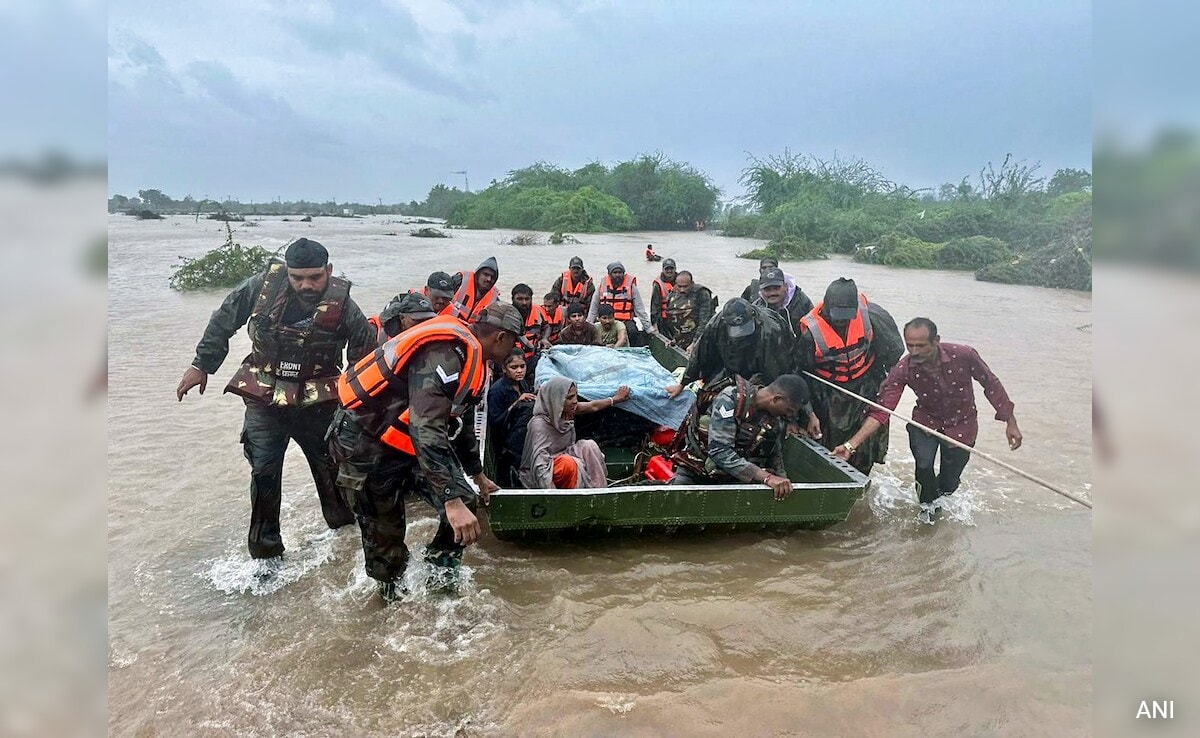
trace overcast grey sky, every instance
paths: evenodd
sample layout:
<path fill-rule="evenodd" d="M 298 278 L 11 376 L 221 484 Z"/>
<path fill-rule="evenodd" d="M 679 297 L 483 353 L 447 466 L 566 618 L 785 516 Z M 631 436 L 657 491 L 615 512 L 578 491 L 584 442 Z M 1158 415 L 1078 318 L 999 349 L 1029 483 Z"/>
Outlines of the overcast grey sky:
<path fill-rule="evenodd" d="M 227 0 L 184 2 L 110 2 L 108 63 L 110 192 L 128 194 L 153 186 L 170 194 L 251 199 L 420 200 L 436 182 L 462 185 L 452 171 L 467 169 L 473 190 L 539 159 L 575 169 L 594 159 L 609 163 L 656 150 L 706 171 L 729 198 L 742 193 L 736 180 L 748 157 L 793 152 L 863 157 L 895 180 L 920 188 L 958 180 L 1009 153 L 1042 164 L 1046 175 L 1063 166 L 1091 168 L 1091 4 L 1079 1 L 805 2 L 714 3 L 583 0 L 557 2 L 405 0 L 374 2 Z"/>

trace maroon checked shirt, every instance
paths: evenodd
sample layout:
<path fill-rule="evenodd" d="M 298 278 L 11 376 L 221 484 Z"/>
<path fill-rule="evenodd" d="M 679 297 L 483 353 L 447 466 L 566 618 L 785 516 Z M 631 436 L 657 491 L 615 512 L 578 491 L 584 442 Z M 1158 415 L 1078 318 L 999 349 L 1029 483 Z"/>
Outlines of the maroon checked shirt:
<path fill-rule="evenodd" d="M 984 387 L 984 395 L 995 409 L 997 420 L 1008 421 L 1012 416 L 1014 407 L 999 379 L 972 347 L 960 344 L 940 343 L 938 360 L 935 364 L 923 365 L 913 362 L 910 354 L 901 358 L 882 383 L 878 397 L 878 404 L 895 410 L 906 386 L 913 388 L 917 398 L 913 420 L 969 445 L 974 445 L 978 432 L 978 415 L 975 403 L 972 378 Z M 886 425 L 890 416 L 882 411 L 873 408 L 866 415 Z"/>

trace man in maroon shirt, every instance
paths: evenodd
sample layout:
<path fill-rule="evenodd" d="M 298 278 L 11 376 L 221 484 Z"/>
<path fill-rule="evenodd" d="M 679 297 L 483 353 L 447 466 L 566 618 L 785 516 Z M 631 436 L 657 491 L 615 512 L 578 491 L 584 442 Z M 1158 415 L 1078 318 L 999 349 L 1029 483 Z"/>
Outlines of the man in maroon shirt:
<path fill-rule="evenodd" d="M 917 317 L 904 326 L 904 339 L 908 352 L 889 373 L 879 389 L 878 404 L 895 410 L 906 385 L 918 395 L 913 420 L 973 447 L 978 433 L 978 418 L 971 379 L 983 385 L 985 396 L 996 410 L 996 420 L 1006 421 L 1006 436 L 1012 450 L 1019 448 L 1023 440 L 1013 413 L 1014 405 L 996 376 L 973 348 L 959 344 L 941 343 L 935 324 L 930 319 Z M 909 425 L 910 447 L 915 460 L 917 484 L 923 522 L 930 522 L 935 500 L 956 490 L 970 453 Z M 872 408 L 857 432 L 848 441 L 833 450 L 835 455 L 846 460 L 862 442 L 889 422 L 889 414 Z M 935 472 L 935 458 L 940 448 L 941 468 Z"/>

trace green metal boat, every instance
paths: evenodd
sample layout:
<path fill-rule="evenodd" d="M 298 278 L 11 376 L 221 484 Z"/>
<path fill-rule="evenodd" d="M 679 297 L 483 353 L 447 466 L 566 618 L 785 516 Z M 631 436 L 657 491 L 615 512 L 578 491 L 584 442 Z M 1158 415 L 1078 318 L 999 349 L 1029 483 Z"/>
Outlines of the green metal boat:
<path fill-rule="evenodd" d="M 707 485 L 671 485 L 645 481 L 641 472 L 649 453 L 646 449 L 604 448 L 608 479 L 621 480 L 604 489 L 508 489 L 493 493 L 485 512 L 492 532 L 501 540 L 518 540 L 568 534 L 635 532 L 673 532 L 679 530 L 734 530 L 795 528 L 819 529 L 844 521 L 855 503 L 869 487 L 869 478 L 810 439 L 790 436 L 784 450 L 786 473 L 793 482 L 793 493 L 784 500 L 775 500 L 771 489 L 762 484 Z M 650 347 L 654 357 L 670 371 L 686 363 L 686 355 L 659 341 Z"/>

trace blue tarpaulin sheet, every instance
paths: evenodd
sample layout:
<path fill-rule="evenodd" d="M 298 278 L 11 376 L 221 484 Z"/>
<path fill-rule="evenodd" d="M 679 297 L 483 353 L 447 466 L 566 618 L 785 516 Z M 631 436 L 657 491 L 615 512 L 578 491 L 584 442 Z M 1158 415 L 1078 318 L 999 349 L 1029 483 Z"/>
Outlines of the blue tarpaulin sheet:
<path fill-rule="evenodd" d="M 664 388 L 676 383 L 676 379 L 653 358 L 648 348 L 612 348 L 593 346 L 566 345 L 553 347 L 542 354 L 537 364 L 535 386 L 539 388 L 553 377 L 564 376 L 576 384 L 581 399 L 594 400 L 613 395 L 621 385 L 627 385 L 631 392 L 630 398 L 621 408 L 664 426 L 674 429 L 681 426 L 695 399 L 694 393 L 684 392 L 674 398 L 669 398 Z"/>

